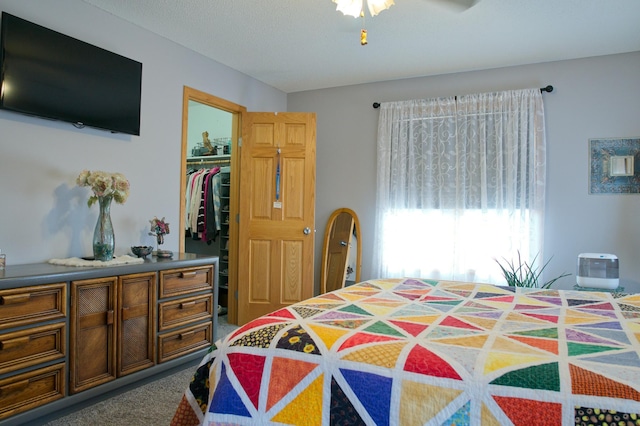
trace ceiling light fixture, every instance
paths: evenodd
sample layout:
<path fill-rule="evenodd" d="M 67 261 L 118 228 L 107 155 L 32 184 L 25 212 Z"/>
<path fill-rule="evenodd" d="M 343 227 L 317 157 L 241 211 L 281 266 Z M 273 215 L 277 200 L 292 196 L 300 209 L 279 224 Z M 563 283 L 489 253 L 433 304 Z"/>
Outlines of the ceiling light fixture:
<path fill-rule="evenodd" d="M 356 18 L 358 17 L 362 17 L 363 23 L 363 27 L 360 33 L 360 44 L 363 46 L 368 44 L 367 37 L 367 31 L 365 28 L 365 23 L 364 4 L 366 3 L 371 16 L 375 16 L 382 11 L 387 9 L 395 4 L 393 0 L 331 0 L 338 5 L 335 9 L 346 15 L 352 16 Z"/>
<path fill-rule="evenodd" d="M 346 15 L 352 16 L 356 18 L 364 15 L 364 4 L 366 3 L 371 16 L 375 16 L 382 11 L 387 9 L 394 5 L 394 0 L 333 0 L 337 5 L 336 9 Z"/>

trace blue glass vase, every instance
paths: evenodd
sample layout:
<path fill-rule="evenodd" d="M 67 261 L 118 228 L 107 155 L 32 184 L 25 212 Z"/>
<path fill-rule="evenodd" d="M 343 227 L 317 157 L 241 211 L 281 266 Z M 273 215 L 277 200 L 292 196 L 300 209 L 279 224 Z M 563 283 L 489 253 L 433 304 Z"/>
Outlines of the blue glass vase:
<path fill-rule="evenodd" d="M 107 197 L 98 197 L 99 213 L 93 237 L 93 252 L 95 260 L 104 261 L 108 261 L 113 259 L 115 244 L 115 238 L 110 213 L 110 209 L 112 198 L 111 196 Z"/>

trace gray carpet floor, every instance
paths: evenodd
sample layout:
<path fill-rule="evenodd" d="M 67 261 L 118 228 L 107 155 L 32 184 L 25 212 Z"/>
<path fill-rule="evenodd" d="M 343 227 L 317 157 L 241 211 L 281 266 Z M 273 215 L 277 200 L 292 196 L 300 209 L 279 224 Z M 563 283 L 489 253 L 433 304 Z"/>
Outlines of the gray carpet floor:
<path fill-rule="evenodd" d="M 199 361 L 193 365 L 150 383 L 143 385 L 47 423 L 44 426 L 158 426 L 164 426 L 169 424 L 196 367 Z M 227 323 L 226 316 L 219 316 L 218 338 L 222 338 L 239 327 Z"/>

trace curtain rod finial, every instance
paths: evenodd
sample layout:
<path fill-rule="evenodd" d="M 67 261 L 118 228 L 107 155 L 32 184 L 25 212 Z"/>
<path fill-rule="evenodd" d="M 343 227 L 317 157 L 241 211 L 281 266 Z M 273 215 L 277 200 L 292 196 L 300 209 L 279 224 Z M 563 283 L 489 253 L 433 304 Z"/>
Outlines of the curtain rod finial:
<path fill-rule="evenodd" d="M 373 104 L 373 108 L 376 109 L 380 107 L 380 103 L 378 102 L 374 102 Z"/>

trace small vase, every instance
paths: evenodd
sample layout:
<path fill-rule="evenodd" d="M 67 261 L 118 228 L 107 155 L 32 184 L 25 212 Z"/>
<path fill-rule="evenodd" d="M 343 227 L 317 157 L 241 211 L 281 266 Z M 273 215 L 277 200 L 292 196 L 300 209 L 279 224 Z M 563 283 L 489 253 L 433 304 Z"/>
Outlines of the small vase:
<path fill-rule="evenodd" d="M 115 238 L 110 213 L 110 209 L 112 197 L 98 197 L 99 209 L 99 213 L 93 237 L 93 252 L 95 260 L 104 261 L 108 261 L 113 259 L 115 244 Z"/>
<path fill-rule="evenodd" d="M 160 245 L 164 243 L 164 234 L 157 234 L 157 238 L 158 248 L 156 252 L 156 256 L 159 258 L 171 258 L 173 254 L 173 252 L 169 250 L 164 250 L 160 248 Z"/>

